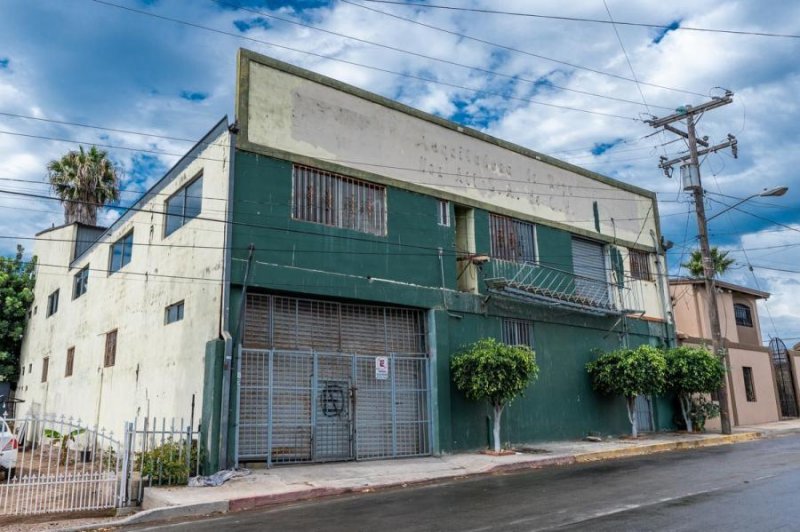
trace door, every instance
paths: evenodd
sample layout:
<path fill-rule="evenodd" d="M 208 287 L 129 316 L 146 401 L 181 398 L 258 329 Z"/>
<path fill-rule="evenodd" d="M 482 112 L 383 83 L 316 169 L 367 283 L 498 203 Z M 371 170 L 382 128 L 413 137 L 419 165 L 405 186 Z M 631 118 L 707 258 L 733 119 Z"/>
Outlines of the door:
<path fill-rule="evenodd" d="M 781 414 L 782 417 L 798 417 L 798 406 L 796 397 L 791 363 L 787 348 L 782 340 L 778 338 L 773 338 L 769 345 L 776 381 L 778 391 Z"/>
<path fill-rule="evenodd" d="M 583 303 L 595 306 L 605 306 L 609 304 L 608 282 L 607 278 L 604 245 L 583 239 L 573 238 L 572 243 L 573 269 L 575 276 L 575 296 L 583 300 Z"/>
<path fill-rule="evenodd" d="M 641 432 L 650 432 L 654 431 L 653 422 L 652 402 L 650 397 L 643 395 L 636 396 L 635 405 L 635 411 L 637 419 L 638 429 Z"/>
<path fill-rule="evenodd" d="M 430 377 L 424 312 L 416 309 L 336 302 L 263 294 L 249 294 L 247 298 L 243 342 L 241 353 L 238 456 L 240 460 L 265 460 L 270 463 L 317 462 L 339 460 L 389 458 L 403 456 L 423 456 L 431 453 Z"/>

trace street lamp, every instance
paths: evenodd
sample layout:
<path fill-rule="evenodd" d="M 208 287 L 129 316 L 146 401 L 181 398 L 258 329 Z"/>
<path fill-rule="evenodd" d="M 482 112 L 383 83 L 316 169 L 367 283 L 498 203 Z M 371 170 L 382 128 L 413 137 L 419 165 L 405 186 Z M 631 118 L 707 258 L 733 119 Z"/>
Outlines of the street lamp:
<path fill-rule="evenodd" d="M 788 190 L 788 186 L 781 186 L 770 189 L 764 189 L 762 192 L 754 194 L 748 197 L 743 199 L 735 204 L 728 207 L 710 217 L 707 218 L 707 222 L 711 220 L 751 199 L 758 197 L 776 197 L 783 196 Z"/>

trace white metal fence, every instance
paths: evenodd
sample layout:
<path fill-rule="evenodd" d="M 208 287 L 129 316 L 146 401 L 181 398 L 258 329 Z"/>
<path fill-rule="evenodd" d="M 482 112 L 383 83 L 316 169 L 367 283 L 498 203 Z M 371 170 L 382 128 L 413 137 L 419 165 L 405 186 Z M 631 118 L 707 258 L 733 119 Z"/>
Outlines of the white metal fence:
<path fill-rule="evenodd" d="M 16 465 L 0 478 L 0 519 L 10 516 L 91 511 L 138 505 L 142 502 L 145 488 L 150 486 L 185 485 L 190 477 L 199 475 L 202 456 L 199 444 L 199 426 L 193 428 L 192 422 L 152 418 L 136 420 L 126 424 L 121 440 L 117 440 L 114 434 L 69 418 L 50 416 L 30 416 L 6 419 L 18 442 Z"/>
<path fill-rule="evenodd" d="M 61 417 L 24 417 L 8 419 L 8 423 L 17 439 L 18 445 L 15 467 L 6 472 L 7 479 L 0 486 L 0 515 L 23 515 L 96 510 L 114 507 L 122 504 L 120 474 L 122 466 L 119 443 L 114 439 L 113 433 L 85 425 L 79 420 Z"/>

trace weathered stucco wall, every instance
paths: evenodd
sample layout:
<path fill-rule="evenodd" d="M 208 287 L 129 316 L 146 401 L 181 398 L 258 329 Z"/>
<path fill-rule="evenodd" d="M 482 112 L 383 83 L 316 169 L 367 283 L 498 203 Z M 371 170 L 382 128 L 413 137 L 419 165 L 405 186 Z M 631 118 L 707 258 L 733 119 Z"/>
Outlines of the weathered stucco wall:
<path fill-rule="evenodd" d="M 73 225 L 41 234 L 34 249 L 40 260 L 35 291 L 35 310 L 26 332 L 21 358 L 27 370 L 18 385 L 17 396 L 25 400 L 19 412 L 44 413 L 77 417 L 119 433 L 125 421 L 144 415 L 190 418 L 193 395 L 195 399 L 195 422 L 201 417 L 205 344 L 219 336 L 221 286 L 225 227 L 228 188 L 229 136 L 223 122 L 216 128 L 217 136 L 198 146 L 187 164 L 179 163 L 164 181 L 163 188 L 145 200 L 106 233 L 99 242 L 71 265 Z M 203 172 L 202 213 L 168 236 L 164 237 L 164 203 L 171 194 Z M 134 242 L 131 262 L 115 273 L 108 274 L 110 245 L 133 229 Z M 90 268 L 87 293 L 72 300 L 74 274 L 87 264 Z M 117 328 L 116 363 L 111 367 L 104 367 L 106 333 Z M 165 325 L 165 306 L 184 300 L 184 320 Z M 60 301 L 57 313 L 46 318 L 47 295 L 59 288 Z M 65 377 L 67 349 L 75 346 L 73 376 Z M 43 358 L 50 357 L 47 382 L 41 382 Z"/>
<path fill-rule="evenodd" d="M 455 194 L 465 199 L 500 208 L 523 217 L 558 223 L 609 239 L 617 239 L 650 248 L 649 239 L 638 237 L 657 230 L 655 197 L 652 193 L 623 184 L 413 109 L 344 84 L 247 51 L 241 51 L 238 103 L 238 116 L 242 129 L 238 142 L 241 148 L 279 156 L 302 157 L 344 166 L 434 191 Z M 595 203 L 600 220 L 594 219 Z"/>

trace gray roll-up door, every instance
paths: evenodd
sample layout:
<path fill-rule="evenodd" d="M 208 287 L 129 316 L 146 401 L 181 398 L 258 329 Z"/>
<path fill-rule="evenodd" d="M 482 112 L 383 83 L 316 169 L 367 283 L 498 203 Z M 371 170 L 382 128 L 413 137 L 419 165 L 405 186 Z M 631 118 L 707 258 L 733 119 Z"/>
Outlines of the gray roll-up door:
<path fill-rule="evenodd" d="M 587 303 L 607 305 L 609 301 L 608 286 L 604 246 L 594 242 L 576 238 L 572 238 L 573 270 L 576 276 L 575 281 L 575 295 L 586 299 Z"/>

